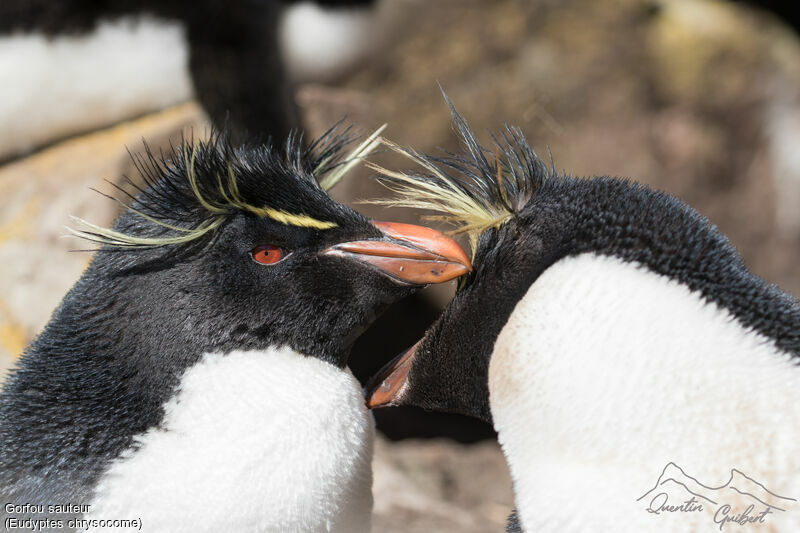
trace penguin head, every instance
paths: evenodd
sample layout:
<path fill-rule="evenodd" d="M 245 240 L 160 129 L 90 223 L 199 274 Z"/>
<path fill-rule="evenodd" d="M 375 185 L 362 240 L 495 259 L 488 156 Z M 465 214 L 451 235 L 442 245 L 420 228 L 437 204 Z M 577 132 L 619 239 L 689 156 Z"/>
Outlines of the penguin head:
<path fill-rule="evenodd" d="M 796 308 L 794 300 L 751 274 L 736 250 L 722 233 L 702 215 L 675 197 L 623 179 L 602 176 L 586 178 L 558 175 L 538 158 L 518 129 L 508 127 L 491 148 L 480 146 L 464 121 L 451 106 L 456 129 L 464 147 L 462 153 L 439 158 L 399 149 L 426 169 L 422 175 L 385 171 L 384 183 L 400 197 L 391 204 L 430 209 L 444 214 L 441 218 L 456 225 L 456 231 L 467 231 L 473 244 L 473 271 L 463 278 L 455 297 L 418 345 L 388 364 L 367 386 L 368 406 L 409 405 L 468 414 L 489 420 L 488 368 L 497 338 L 515 307 L 542 273 L 561 259 L 586 253 L 635 263 L 658 275 L 675 280 L 730 311 L 747 326 L 765 333 L 792 354 L 798 351 L 798 338 L 791 319 Z"/>
<path fill-rule="evenodd" d="M 536 267 L 547 255 L 544 237 L 531 232 L 531 206 L 543 185 L 555 179 L 555 172 L 546 166 L 530 147 L 518 129 L 507 127 L 500 137 L 495 137 L 495 150 L 485 148 L 478 143 L 466 122 L 450 104 L 455 128 L 465 149 L 459 154 L 452 154 L 444 158 L 428 156 L 391 145 L 418 162 L 427 172 L 420 174 L 408 174 L 379 169 L 383 176 L 382 181 L 397 197 L 384 203 L 435 210 L 444 215 L 434 217 L 457 226 L 454 233 L 467 233 L 473 248 L 473 270 L 461 279 L 456 294 L 438 319 L 417 344 L 390 362 L 369 381 L 365 391 L 368 407 L 407 405 L 468 415 L 490 421 L 488 371 L 494 343 L 515 302 L 519 300 L 535 277 Z M 548 212 L 539 212 L 536 216 L 543 221 L 549 217 Z"/>
<path fill-rule="evenodd" d="M 113 342 L 144 352 L 167 351 L 177 372 L 202 353 L 284 346 L 344 368 L 353 341 L 385 307 L 424 285 L 450 280 L 470 270 L 469 258 L 453 240 L 425 227 L 371 221 L 349 208 L 333 201 L 322 186 L 336 181 L 336 175 L 358 155 L 345 159 L 341 153 L 345 138 L 331 134 L 304 151 L 298 140 L 290 140 L 283 152 L 267 147 L 231 147 L 218 137 L 207 143 L 185 143 L 167 158 L 139 158 L 139 166 L 147 182 L 111 230 L 80 221 L 86 228 L 73 233 L 104 245 L 75 291 L 94 297 L 94 306 L 116 315 L 115 325 L 125 324 Z"/>

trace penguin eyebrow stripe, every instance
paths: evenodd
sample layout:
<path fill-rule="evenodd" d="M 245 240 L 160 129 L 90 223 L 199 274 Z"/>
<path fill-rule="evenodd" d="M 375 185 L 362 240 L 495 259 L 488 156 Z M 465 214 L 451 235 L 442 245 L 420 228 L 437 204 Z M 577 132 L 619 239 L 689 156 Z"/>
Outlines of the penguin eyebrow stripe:
<path fill-rule="evenodd" d="M 338 226 L 335 222 L 322 221 L 305 214 L 296 214 L 286 211 L 265 206 L 257 207 L 250 204 L 242 198 L 238 188 L 236 175 L 231 163 L 227 164 L 226 180 L 221 179 L 220 174 L 216 174 L 219 193 L 223 201 L 220 205 L 216 205 L 204 198 L 197 181 L 194 166 L 196 147 L 192 147 L 191 157 L 186 153 L 187 149 L 184 144 L 184 161 L 190 161 L 187 171 L 187 178 L 194 194 L 200 204 L 211 213 L 215 215 L 224 216 L 228 214 L 233 210 L 248 212 L 262 218 L 269 218 L 282 224 L 319 229 L 328 229 Z"/>

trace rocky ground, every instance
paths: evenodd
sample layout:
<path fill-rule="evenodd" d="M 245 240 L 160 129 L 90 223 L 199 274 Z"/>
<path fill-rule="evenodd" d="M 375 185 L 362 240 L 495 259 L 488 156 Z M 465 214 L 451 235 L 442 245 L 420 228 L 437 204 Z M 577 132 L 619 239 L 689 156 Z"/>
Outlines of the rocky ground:
<path fill-rule="evenodd" d="M 520 126 L 541 154 L 551 150 L 557 168 L 578 175 L 622 175 L 674 193 L 696 207 L 729 236 L 755 273 L 800 295 L 800 157 L 800 42 L 794 33 L 767 14 L 723 1 L 687 0 L 595 2 L 591 0 L 440 0 L 436 2 L 405 0 L 412 15 L 404 19 L 393 44 L 380 50 L 366 65 L 332 85 L 304 85 L 296 93 L 309 130 L 317 134 L 343 114 L 366 131 L 388 121 L 387 137 L 427 152 L 456 147 L 438 81 L 478 133 L 508 122 Z M 118 207 L 88 189 L 110 190 L 103 180 L 135 173 L 125 149 L 140 150 L 142 136 L 156 148 L 190 128 L 203 132 L 203 112 L 190 103 L 130 121 L 105 130 L 67 140 L 0 167 L 0 368 L 8 367 L 47 320 L 49 314 L 88 262 L 88 253 L 68 252 L 81 244 L 61 237 L 71 214 L 107 225 Z M 500 531 L 511 504 L 510 483 L 499 450 L 493 441 L 467 447 L 442 440 L 378 443 L 375 467 L 376 531 Z M 360 171 L 334 191 L 344 201 L 384 194 Z M 447 288 L 432 291 L 427 298 L 440 305 L 449 295 Z M 384 165 L 406 167 L 406 163 L 385 154 L 378 157 Z M 416 222 L 418 214 L 403 212 L 390 217 Z M 359 207 L 372 217 L 387 217 L 373 206 Z"/>

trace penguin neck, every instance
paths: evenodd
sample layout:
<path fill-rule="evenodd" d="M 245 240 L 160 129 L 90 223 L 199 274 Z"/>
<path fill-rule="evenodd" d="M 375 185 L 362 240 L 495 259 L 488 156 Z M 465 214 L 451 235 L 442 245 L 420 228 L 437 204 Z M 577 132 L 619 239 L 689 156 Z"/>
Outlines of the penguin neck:
<path fill-rule="evenodd" d="M 426 409 L 441 410 L 474 417 L 491 424 L 492 420 L 487 384 L 491 355 L 495 340 L 506 323 L 516 304 L 524 295 L 534 278 L 534 274 L 522 268 L 508 268 L 475 284 L 467 298 L 457 295 L 440 320 L 435 324 L 431 334 L 435 337 L 444 326 L 449 330 L 457 330 L 459 335 L 451 340 L 450 349 L 468 357 L 470 361 L 443 365 L 420 353 L 418 357 L 424 360 L 423 365 L 415 365 L 414 382 L 430 383 L 418 393 L 410 390 L 406 402 Z M 450 383 L 443 386 L 438 383 L 443 372 Z M 470 305 L 476 301 L 488 303 L 485 305 Z M 429 360 L 437 365 L 432 368 L 428 368 Z"/>
<path fill-rule="evenodd" d="M 135 445 L 111 463 L 97 484 L 89 518 L 107 516 L 124 510 L 168 531 L 185 531 L 188 516 L 197 529 L 248 531 L 252 530 L 368 532 L 371 512 L 371 460 L 374 430 L 357 381 L 349 372 L 287 348 L 271 348 L 261 351 L 236 351 L 226 354 L 206 354 L 182 376 L 175 396 L 165 405 L 162 423 L 135 438 Z M 154 485 L 163 487 L 166 491 L 147 490 Z M 166 501 L 162 496 L 165 491 L 173 495 Z"/>

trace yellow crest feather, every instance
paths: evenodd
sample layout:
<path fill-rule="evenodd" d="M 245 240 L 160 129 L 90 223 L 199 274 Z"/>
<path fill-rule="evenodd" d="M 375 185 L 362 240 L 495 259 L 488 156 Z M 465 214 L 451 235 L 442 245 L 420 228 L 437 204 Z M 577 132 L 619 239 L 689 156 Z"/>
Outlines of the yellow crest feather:
<path fill-rule="evenodd" d="M 387 169 L 371 162 L 366 162 L 369 168 L 388 179 L 379 179 L 380 183 L 392 192 L 396 197 L 388 199 L 367 200 L 363 203 L 428 210 L 440 214 L 424 216 L 426 219 L 446 222 L 456 226 L 450 233 L 455 234 L 466 233 L 474 250 L 479 233 L 491 227 L 498 227 L 512 217 L 513 213 L 505 205 L 489 205 L 476 199 L 422 155 L 412 149 L 403 148 L 391 141 L 381 138 L 381 142 L 394 151 L 405 156 L 421 166 L 438 180 L 424 180 L 415 175 Z"/>
<path fill-rule="evenodd" d="M 323 230 L 337 227 L 337 222 L 321 220 L 304 213 L 297 213 L 264 205 L 254 205 L 246 200 L 240 191 L 235 170 L 231 162 L 224 163 L 227 169 L 208 176 L 208 168 L 202 176 L 197 176 L 198 144 L 185 140 L 178 149 L 173 151 L 174 164 L 158 161 L 147 151 L 151 164 L 150 168 L 145 167 L 144 159 L 137 159 L 146 182 L 153 188 L 163 173 L 171 174 L 171 179 L 185 179 L 188 194 L 207 215 L 196 227 L 182 227 L 174 222 L 170 213 L 162 211 L 152 214 L 146 212 L 151 207 L 130 207 L 117 198 L 103 194 L 150 223 L 178 233 L 174 236 L 148 237 L 132 235 L 96 225 L 76 217 L 71 217 L 82 229 L 66 228 L 71 235 L 103 245 L 124 248 L 152 247 L 190 242 L 220 227 L 229 216 L 237 212 L 245 212 L 260 217 L 269 218 L 281 224 Z M 302 152 L 299 138 L 289 139 L 285 163 L 305 179 L 310 179 L 327 191 L 337 184 L 344 176 L 380 145 L 380 134 L 386 127 L 385 123 L 345 157 L 340 160 L 339 152 L 349 141 L 345 134 L 336 134 L 336 125 L 314 143 L 306 152 Z M 165 202 L 158 198 L 158 192 L 150 193 L 132 184 L 160 210 Z M 303 170 L 303 160 L 317 158 L 311 171 Z M 200 144 L 207 150 L 216 150 L 217 139 L 212 138 L 208 144 Z M 165 193 L 176 195 L 174 187 Z M 125 194 L 131 196 L 118 186 L 111 183 Z"/>

